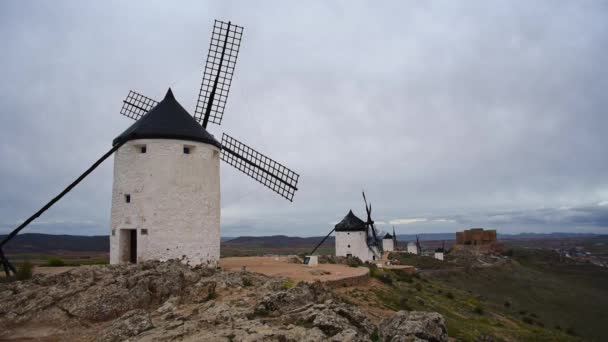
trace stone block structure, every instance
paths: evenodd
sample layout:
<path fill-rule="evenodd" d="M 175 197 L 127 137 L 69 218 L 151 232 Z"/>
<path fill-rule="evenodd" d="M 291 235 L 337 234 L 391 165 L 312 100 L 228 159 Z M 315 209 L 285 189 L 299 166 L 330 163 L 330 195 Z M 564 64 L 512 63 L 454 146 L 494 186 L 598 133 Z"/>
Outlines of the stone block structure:
<path fill-rule="evenodd" d="M 456 244 L 463 245 L 484 245 L 496 243 L 497 239 L 497 235 L 496 230 L 485 230 L 482 228 L 473 228 L 456 233 Z"/>

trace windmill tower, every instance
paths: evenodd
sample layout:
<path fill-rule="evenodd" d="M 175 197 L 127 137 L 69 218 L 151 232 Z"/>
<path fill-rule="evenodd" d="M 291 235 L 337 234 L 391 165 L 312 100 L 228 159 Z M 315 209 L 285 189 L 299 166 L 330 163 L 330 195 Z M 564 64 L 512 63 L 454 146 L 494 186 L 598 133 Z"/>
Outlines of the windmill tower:
<path fill-rule="evenodd" d="M 385 252 L 391 252 L 395 250 L 395 237 L 394 226 L 393 229 L 393 235 L 389 234 L 391 233 L 386 233 L 383 238 L 382 242 L 383 248 Z"/>
<path fill-rule="evenodd" d="M 335 231 L 336 235 L 335 242 L 336 256 L 352 256 L 357 257 L 364 262 L 366 261 L 381 260 L 383 251 L 383 240 L 378 238 L 376 230 L 374 226 L 374 222 L 371 218 L 371 202 L 368 207 L 364 192 L 363 194 L 367 215 L 367 221 L 362 220 L 353 214 L 352 210 L 340 221 L 328 235 Z M 324 239 L 318 246 L 323 243 Z M 311 254 L 314 254 L 315 249 Z"/>
<path fill-rule="evenodd" d="M 196 108 L 193 117 L 178 103 L 170 89 L 160 103 L 130 90 L 120 113 L 137 121 L 114 140 L 113 145 L 118 147 L 115 156 L 111 219 L 110 260 L 111 264 L 151 260 L 179 259 L 191 265 L 216 265 L 220 255 L 220 160 L 224 161 L 291 201 L 297 189 L 298 174 L 224 133 L 220 144 L 207 130 L 207 123 L 221 124 L 244 28 L 216 20 L 214 26 L 207 60 Z"/>

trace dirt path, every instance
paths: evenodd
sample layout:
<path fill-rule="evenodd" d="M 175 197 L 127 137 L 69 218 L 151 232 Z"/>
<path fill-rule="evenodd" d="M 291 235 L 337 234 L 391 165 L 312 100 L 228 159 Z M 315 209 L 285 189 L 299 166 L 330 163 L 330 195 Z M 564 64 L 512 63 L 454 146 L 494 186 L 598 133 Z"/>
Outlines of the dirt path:
<path fill-rule="evenodd" d="M 345 265 L 335 264 L 320 264 L 316 267 L 308 267 L 302 264 L 288 263 L 288 257 L 282 256 L 274 257 L 236 257 L 224 258 L 220 260 L 220 266 L 225 269 L 230 270 L 240 270 L 245 265 L 247 271 L 260 273 L 271 276 L 281 276 L 288 277 L 295 280 L 311 282 L 316 280 L 325 281 L 330 281 L 359 276 L 364 275 L 368 273 L 368 269 L 364 267 L 349 267 Z"/>

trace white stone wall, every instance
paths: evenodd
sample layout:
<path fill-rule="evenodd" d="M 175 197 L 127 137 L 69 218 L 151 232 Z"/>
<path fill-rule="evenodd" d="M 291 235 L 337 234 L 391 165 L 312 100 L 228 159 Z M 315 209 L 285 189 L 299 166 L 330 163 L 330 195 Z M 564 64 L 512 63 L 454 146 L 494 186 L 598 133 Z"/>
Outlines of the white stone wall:
<path fill-rule="evenodd" d="M 114 158 L 114 179 L 112 197 L 110 247 L 110 263 L 115 264 L 127 261 L 129 248 L 120 238 L 128 234 L 119 234 L 122 229 L 137 229 L 137 261 L 179 259 L 191 265 L 207 264 L 212 266 L 217 264 L 220 254 L 220 194 L 219 149 L 212 145 L 197 142 L 163 139 L 141 139 L 128 142 L 116 151 Z M 190 154 L 186 154 L 182 151 L 185 145 L 190 147 Z M 130 194 L 131 199 L 130 203 L 126 203 L 125 194 Z M 146 153 L 141 153 L 142 145 L 146 145 Z M 142 235 L 142 229 L 147 229 L 147 235 Z"/>
<path fill-rule="evenodd" d="M 407 244 L 407 252 L 413 254 L 418 254 L 418 252 L 416 244 L 412 242 L 411 242 Z"/>
<path fill-rule="evenodd" d="M 374 260 L 374 253 L 372 253 L 366 243 L 366 236 L 365 231 L 357 231 L 355 232 L 336 232 L 336 236 L 335 240 L 336 244 L 336 256 L 346 256 L 350 254 L 357 257 L 363 261 L 370 261 Z"/>
<path fill-rule="evenodd" d="M 390 252 L 394 251 L 394 243 L 393 239 L 384 239 L 382 240 L 383 246 L 383 250 L 386 252 Z"/>
<path fill-rule="evenodd" d="M 442 260 L 443 262 L 444 258 L 444 254 L 441 252 L 435 252 L 434 254 L 434 258 L 438 260 Z"/>

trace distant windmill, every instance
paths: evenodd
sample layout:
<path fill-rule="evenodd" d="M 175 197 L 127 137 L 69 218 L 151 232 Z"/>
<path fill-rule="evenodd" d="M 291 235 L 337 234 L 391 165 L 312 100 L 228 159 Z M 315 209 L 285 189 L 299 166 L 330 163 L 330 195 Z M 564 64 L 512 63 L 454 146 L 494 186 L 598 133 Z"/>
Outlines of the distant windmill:
<path fill-rule="evenodd" d="M 367 221 L 362 220 L 353 214 L 352 210 L 322 239 L 312 251 L 309 255 L 313 255 L 316 251 L 335 230 L 336 234 L 336 256 L 354 256 L 364 261 L 376 260 L 381 258 L 383 251 L 382 240 L 379 238 L 374 226 L 374 222 L 371 217 L 371 202 L 368 206 L 364 191 L 363 195 L 367 216 Z"/>
<path fill-rule="evenodd" d="M 8 276 L 16 270 L 3 254 L 2 247 L 23 229 L 71 190 L 105 160 L 115 152 L 111 221 L 112 225 L 110 240 L 112 263 L 125 262 L 136 262 L 140 260 L 179 258 L 190 264 L 215 264 L 219 258 L 220 232 L 220 209 L 219 164 L 220 159 L 256 180 L 288 200 L 293 201 L 299 177 L 297 173 L 224 133 L 221 143 L 205 130 L 209 122 L 221 124 L 240 46 L 243 28 L 227 22 L 215 20 L 211 41 L 200 90 L 193 117 L 176 101 L 170 89 L 160 103 L 130 90 L 120 113 L 137 121 L 114 140 L 112 148 L 63 191 L 9 234 L 0 244 L 0 262 Z"/>

